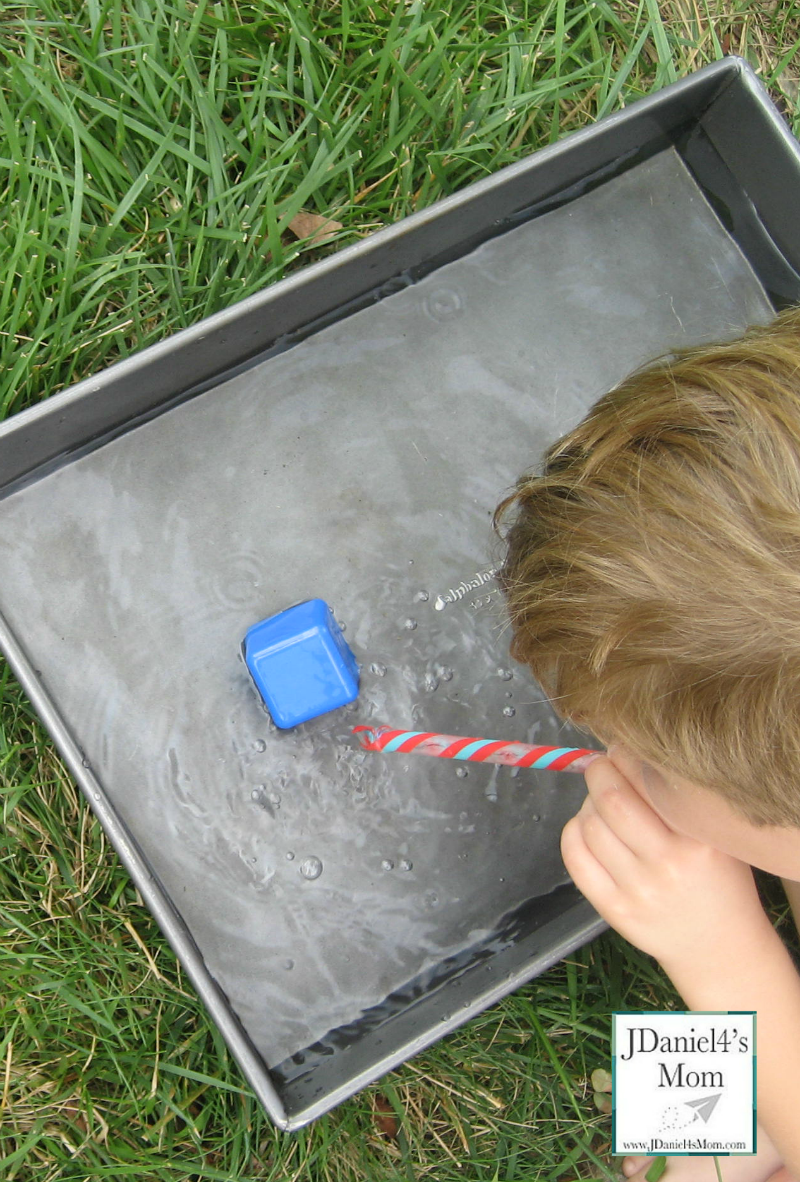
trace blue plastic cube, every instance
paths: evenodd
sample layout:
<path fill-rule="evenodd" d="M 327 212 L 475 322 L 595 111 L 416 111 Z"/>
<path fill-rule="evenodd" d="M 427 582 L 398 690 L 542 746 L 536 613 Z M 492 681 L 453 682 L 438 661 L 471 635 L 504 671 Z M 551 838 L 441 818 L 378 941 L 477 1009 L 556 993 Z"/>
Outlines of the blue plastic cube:
<path fill-rule="evenodd" d="M 346 642 L 329 606 L 322 599 L 312 599 L 293 606 L 252 626 L 245 635 L 243 648 L 246 665 L 277 727 L 287 729 L 353 701 L 359 693 L 359 674 L 356 659 Z"/>

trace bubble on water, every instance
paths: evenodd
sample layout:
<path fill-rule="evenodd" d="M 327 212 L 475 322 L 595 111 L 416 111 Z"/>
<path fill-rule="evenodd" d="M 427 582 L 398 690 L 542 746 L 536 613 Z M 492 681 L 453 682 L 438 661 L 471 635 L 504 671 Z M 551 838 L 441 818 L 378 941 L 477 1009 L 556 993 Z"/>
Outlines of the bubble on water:
<path fill-rule="evenodd" d="M 512 680 L 513 676 L 513 672 L 500 666 L 497 670 L 497 675 L 500 679 L 504 681 L 508 681 Z"/>
<path fill-rule="evenodd" d="M 379 677 L 384 677 L 387 671 L 387 667 L 379 662 L 373 662 L 370 666 L 370 671 L 375 675 Z"/>
<path fill-rule="evenodd" d="M 414 598 L 414 602 L 423 603 L 429 601 L 429 593 L 425 590 L 420 590 L 415 594 Z"/>
<path fill-rule="evenodd" d="M 531 818 L 533 822 L 537 822 L 541 819 L 540 818 L 539 814 L 533 814 Z"/>
<path fill-rule="evenodd" d="M 436 599 L 434 603 L 434 610 L 441 611 L 447 606 L 447 602 L 440 594 Z"/>
<path fill-rule="evenodd" d="M 436 664 L 434 667 L 434 673 L 441 681 L 448 682 L 452 680 L 454 674 L 451 668 L 442 664 Z"/>
<path fill-rule="evenodd" d="M 507 717 L 511 717 L 515 716 L 516 712 L 516 708 L 510 705 L 506 705 L 502 711 L 503 715 Z"/>
<path fill-rule="evenodd" d="M 438 322 L 446 320 L 462 311 L 464 301 L 461 295 L 457 290 L 442 286 L 428 293 L 423 300 L 423 309 L 428 317 Z"/>
<path fill-rule="evenodd" d="M 295 854 L 293 850 L 288 850 L 285 855 L 286 860 L 290 862 L 294 860 Z"/>
<path fill-rule="evenodd" d="M 504 696 L 509 699 L 513 698 L 513 693 L 510 691 L 506 691 Z"/>
<path fill-rule="evenodd" d="M 262 739 L 258 739 L 253 742 L 253 747 L 256 752 L 262 753 L 266 751 L 267 743 Z"/>
<path fill-rule="evenodd" d="M 394 869 L 394 862 L 390 859 L 383 859 L 381 863 L 381 868 L 385 871 L 390 871 Z"/>
<path fill-rule="evenodd" d="M 468 769 L 464 767 L 458 767 L 456 770 L 456 776 L 463 779 L 468 777 Z"/>
<path fill-rule="evenodd" d="M 308 880 L 315 880 L 321 875 L 323 867 L 321 860 L 315 856 L 306 857 L 300 864 L 299 869 L 301 875 Z"/>
<path fill-rule="evenodd" d="M 282 961 L 282 966 L 285 970 L 289 971 L 294 968 L 294 962 L 292 958 L 287 958 Z"/>
<path fill-rule="evenodd" d="M 404 621 L 403 626 L 405 630 L 415 630 L 417 627 L 417 621 L 412 618 L 408 618 Z"/>
<path fill-rule="evenodd" d="M 434 692 L 438 687 L 439 683 L 438 679 L 432 673 L 427 673 L 423 681 L 423 687 L 426 692 Z"/>
<path fill-rule="evenodd" d="M 277 793 L 271 792 L 267 793 L 267 786 L 264 784 L 259 784 L 254 787 L 251 793 L 251 799 L 263 810 L 271 815 L 274 815 L 274 809 L 279 807 L 280 801 L 280 797 Z"/>
<path fill-rule="evenodd" d="M 413 867 L 412 861 L 407 858 L 404 858 L 400 860 L 399 866 L 401 870 L 406 871 L 410 871 Z"/>
<path fill-rule="evenodd" d="M 505 878 L 504 877 L 500 877 L 499 880 L 500 883 L 504 883 L 505 882 Z"/>

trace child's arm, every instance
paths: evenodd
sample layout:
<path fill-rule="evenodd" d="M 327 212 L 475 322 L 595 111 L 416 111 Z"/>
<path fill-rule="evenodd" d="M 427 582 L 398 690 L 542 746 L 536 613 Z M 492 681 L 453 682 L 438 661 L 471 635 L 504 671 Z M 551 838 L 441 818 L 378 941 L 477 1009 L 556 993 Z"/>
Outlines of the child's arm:
<path fill-rule="evenodd" d="M 760 904 L 750 866 L 668 827 L 609 758 L 594 761 L 585 773 L 589 794 L 580 812 L 564 827 L 561 854 L 574 881 L 607 922 L 627 939 L 658 959 L 690 1009 L 701 1010 L 757 1010 L 758 1116 L 793 1176 L 800 1178 L 800 1124 L 796 1118 L 800 1103 L 800 981 L 788 954 Z"/>
<path fill-rule="evenodd" d="M 800 1100 L 800 980 L 786 948 L 772 926 L 763 939 L 750 939 L 747 933 L 731 941 L 731 947 L 722 960 L 700 953 L 692 964 L 674 964 L 662 959 L 662 965 L 688 1006 L 694 1010 L 756 1010 L 758 1119 L 781 1154 L 783 1163 L 793 1178 L 800 1177 L 800 1127 L 798 1123 L 798 1104 Z"/>

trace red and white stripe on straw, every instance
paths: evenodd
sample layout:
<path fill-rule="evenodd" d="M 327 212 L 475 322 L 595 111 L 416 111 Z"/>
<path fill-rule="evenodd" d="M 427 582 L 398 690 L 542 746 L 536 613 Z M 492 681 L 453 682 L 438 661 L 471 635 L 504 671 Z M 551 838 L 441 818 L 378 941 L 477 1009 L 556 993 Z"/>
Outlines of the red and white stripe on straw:
<path fill-rule="evenodd" d="M 492 740 L 427 732 L 399 730 L 378 724 L 373 726 L 360 725 L 353 728 L 353 733 L 358 735 L 361 746 L 366 750 L 380 752 L 414 753 L 473 762 L 493 763 L 525 768 L 583 772 L 592 758 L 605 752 L 588 749 L 530 745 L 519 742 Z"/>

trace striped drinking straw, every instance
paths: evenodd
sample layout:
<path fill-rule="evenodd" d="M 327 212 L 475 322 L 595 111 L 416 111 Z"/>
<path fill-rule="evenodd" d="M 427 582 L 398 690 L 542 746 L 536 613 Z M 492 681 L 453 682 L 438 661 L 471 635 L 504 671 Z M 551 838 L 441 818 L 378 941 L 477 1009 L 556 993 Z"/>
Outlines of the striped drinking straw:
<path fill-rule="evenodd" d="M 371 726 L 360 725 L 353 728 L 353 733 L 358 735 L 361 746 L 366 750 L 380 752 L 414 753 L 466 761 L 502 764 L 515 767 L 561 771 L 583 772 L 593 757 L 605 752 L 579 748 L 547 746 L 536 746 L 517 742 L 448 735 L 430 732 L 399 730 L 380 724 Z"/>

